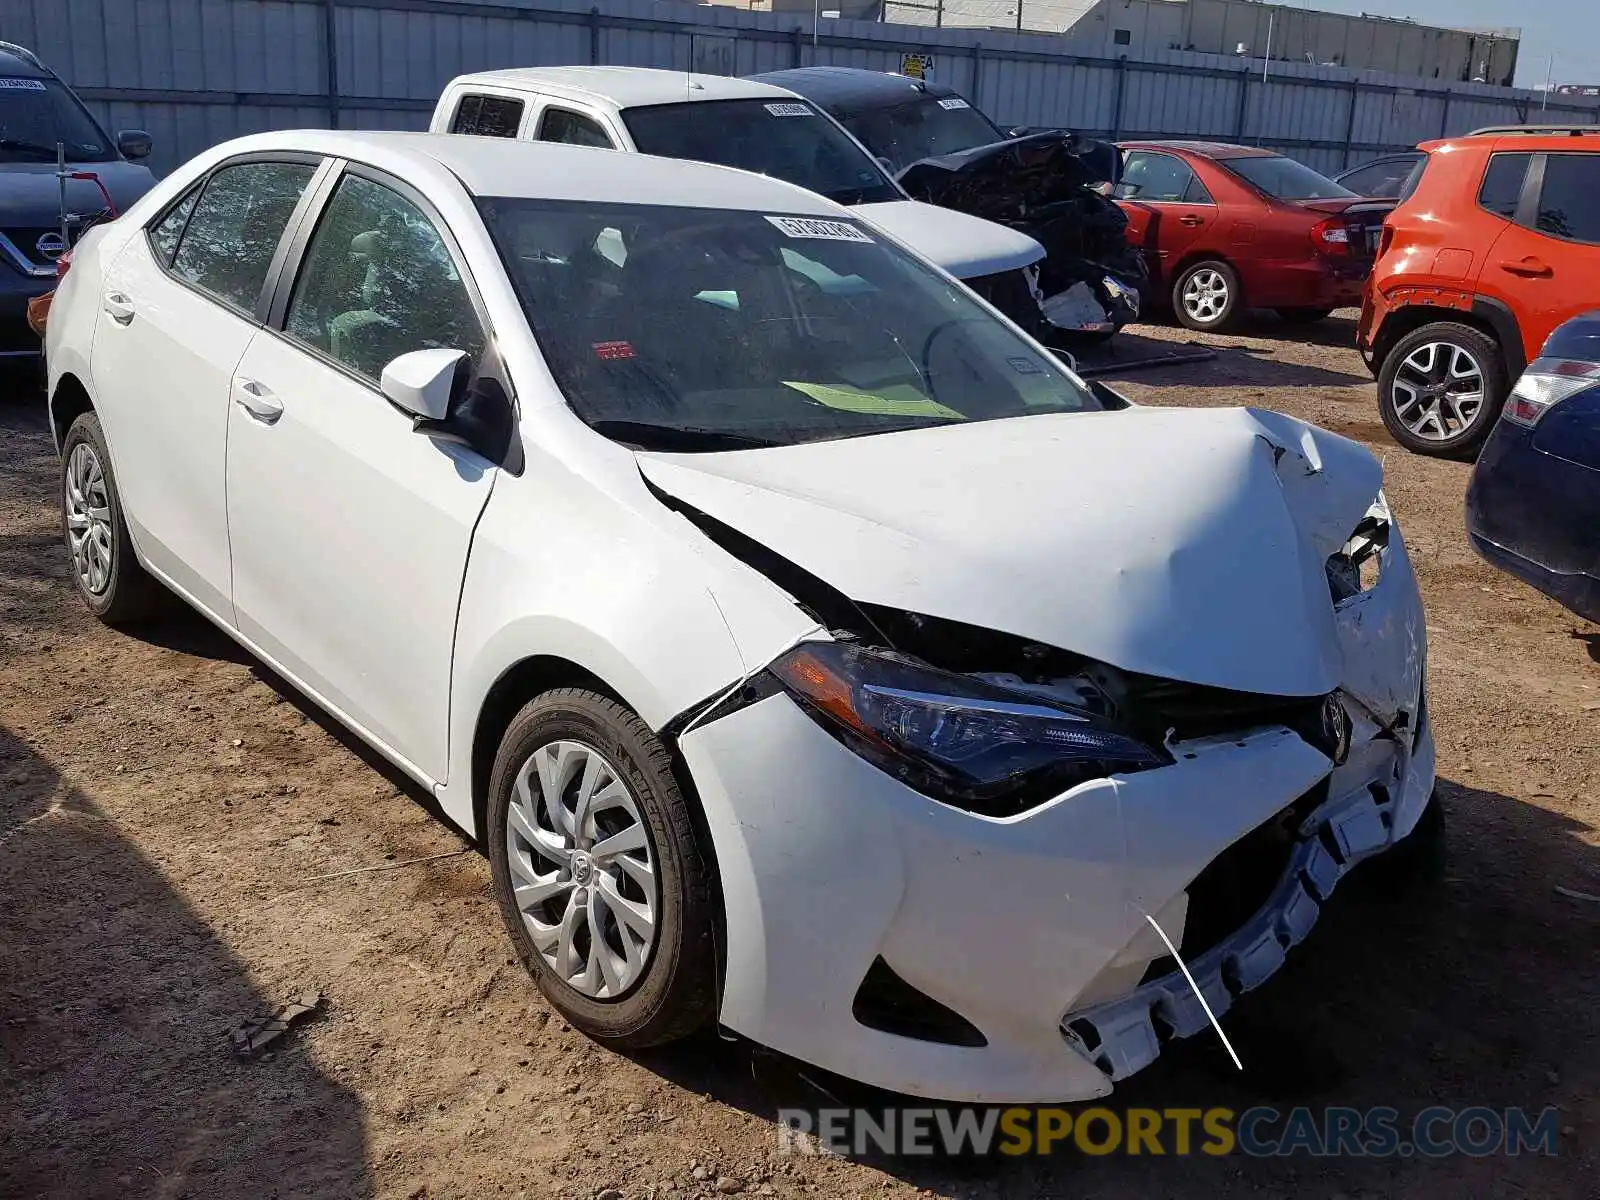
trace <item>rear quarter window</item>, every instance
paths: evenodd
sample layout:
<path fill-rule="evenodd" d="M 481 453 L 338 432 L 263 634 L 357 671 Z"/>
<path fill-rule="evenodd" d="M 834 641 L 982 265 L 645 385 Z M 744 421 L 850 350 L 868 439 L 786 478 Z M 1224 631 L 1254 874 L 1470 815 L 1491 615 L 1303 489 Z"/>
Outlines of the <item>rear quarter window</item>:
<path fill-rule="evenodd" d="M 1480 207 L 1507 220 L 1514 220 L 1518 209 L 1528 165 L 1533 155 L 1526 153 L 1497 153 L 1492 155 L 1479 190 L 1478 201 Z"/>

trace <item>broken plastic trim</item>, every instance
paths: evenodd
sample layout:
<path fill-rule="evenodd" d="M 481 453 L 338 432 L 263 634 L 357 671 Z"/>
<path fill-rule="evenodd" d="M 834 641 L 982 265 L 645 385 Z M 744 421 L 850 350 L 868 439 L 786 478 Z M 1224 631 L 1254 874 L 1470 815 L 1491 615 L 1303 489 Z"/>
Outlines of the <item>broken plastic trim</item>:
<path fill-rule="evenodd" d="M 1380 577 L 1383 558 L 1388 548 L 1391 523 L 1387 514 L 1376 506 L 1358 524 L 1345 545 L 1326 560 L 1325 568 L 1332 599 L 1336 606 L 1374 587 Z"/>
<path fill-rule="evenodd" d="M 1239 929 L 1204 954 L 1190 960 L 1190 973 L 1213 1013 L 1219 1018 L 1230 1009 L 1234 999 L 1260 985 L 1285 963 L 1288 951 L 1306 939 L 1339 882 L 1356 864 L 1392 847 L 1393 798 L 1387 787 L 1373 785 L 1323 805 L 1313 813 L 1271 898 Z M 1182 973 L 1174 971 L 1123 996 L 1062 1017 L 1059 1030 L 1067 1043 L 1114 1082 L 1124 1079 L 1155 1061 L 1166 1042 L 1208 1029 L 1211 1023 Z"/>

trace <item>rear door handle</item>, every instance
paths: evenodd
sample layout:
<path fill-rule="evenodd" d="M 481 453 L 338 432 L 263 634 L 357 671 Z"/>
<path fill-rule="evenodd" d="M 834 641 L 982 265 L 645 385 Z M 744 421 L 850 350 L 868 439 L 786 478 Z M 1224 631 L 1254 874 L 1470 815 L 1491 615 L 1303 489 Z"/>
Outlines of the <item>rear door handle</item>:
<path fill-rule="evenodd" d="M 254 418 L 266 424 L 274 424 L 282 415 L 285 407 L 276 395 L 256 381 L 240 377 L 234 380 L 234 401 Z"/>
<path fill-rule="evenodd" d="M 129 324 L 135 316 L 135 305 L 129 297 L 119 292 L 107 292 L 103 298 L 103 310 L 116 322 L 123 325 Z"/>
<path fill-rule="evenodd" d="M 1502 270 L 1515 275 L 1532 278 L 1547 278 L 1553 276 L 1553 268 L 1537 258 L 1527 257 L 1520 260 L 1503 260 L 1499 265 Z"/>
<path fill-rule="evenodd" d="M 1179 223 L 1184 226 L 1195 227 L 1204 224 L 1204 218 L 1199 216 L 1190 214 L 1179 217 Z"/>

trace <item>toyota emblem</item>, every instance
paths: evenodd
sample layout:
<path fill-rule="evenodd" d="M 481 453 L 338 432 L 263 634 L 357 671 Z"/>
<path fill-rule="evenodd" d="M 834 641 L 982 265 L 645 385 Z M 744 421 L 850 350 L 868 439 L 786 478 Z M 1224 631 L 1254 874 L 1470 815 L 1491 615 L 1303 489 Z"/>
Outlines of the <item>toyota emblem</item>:
<path fill-rule="evenodd" d="M 36 243 L 36 249 L 41 257 L 46 259 L 55 260 L 68 249 L 67 241 L 58 233 L 49 231 L 39 237 Z"/>

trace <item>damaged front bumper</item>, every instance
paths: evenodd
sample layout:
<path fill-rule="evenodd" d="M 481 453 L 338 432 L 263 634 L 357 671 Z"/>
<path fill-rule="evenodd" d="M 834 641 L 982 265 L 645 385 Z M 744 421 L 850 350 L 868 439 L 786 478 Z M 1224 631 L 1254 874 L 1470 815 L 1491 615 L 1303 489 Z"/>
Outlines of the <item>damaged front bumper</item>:
<path fill-rule="evenodd" d="M 1164 1040 L 1204 1029 L 1206 1017 L 1179 974 L 1149 977 L 1166 950 L 1149 929 L 1148 913 L 1183 950 L 1208 917 L 1199 883 L 1209 867 L 1289 811 L 1296 820 L 1267 900 L 1192 957 L 1196 978 L 1219 1017 L 1237 995 L 1262 983 L 1306 935 L 1337 883 L 1357 863 L 1387 849 L 1414 828 L 1434 789 L 1434 746 L 1423 704 L 1424 631 L 1420 598 L 1398 529 L 1389 533 L 1377 582 L 1336 604 L 1334 625 L 1345 668 L 1339 686 L 1352 720 L 1348 754 L 1338 763 L 1283 724 L 1170 743 L 1171 766 L 1089 781 L 1015 816 L 981 815 L 925 797 L 844 746 L 781 691 L 696 725 L 678 739 L 713 836 L 727 915 L 722 1024 L 762 1044 L 845 1076 L 903 1093 L 963 1103 L 1038 1103 L 1099 1097 L 1156 1057 Z"/>
<path fill-rule="evenodd" d="M 1213 947 L 1185 963 L 1194 984 L 1177 968 L 1118 998 L 1065 1015 L 1060 1031 L 1069 1044 L 1108 1078 L 1118 1082 L 1154 1062 L 1167 1041 L 1203 1032 L 1211 1025 L 1205 1009 L 1220 1020 L 1237 997 L 1261 985 L 1285 963 L 1288 951 L 1306 939 L 1339 882 L 1359 863 L 1391 848 L 1399 839 L 1396 820 L 1403 797 L 1413 826 L 1431 797 L 1434 769 L 1432 736 L 1424 728 L 1411 755 L 1397 754 L 1384 782 L 1370 781 L 1319 806 L 1300 824 L 1297 843 L 1271 897 L 1240 928 Z"/>

